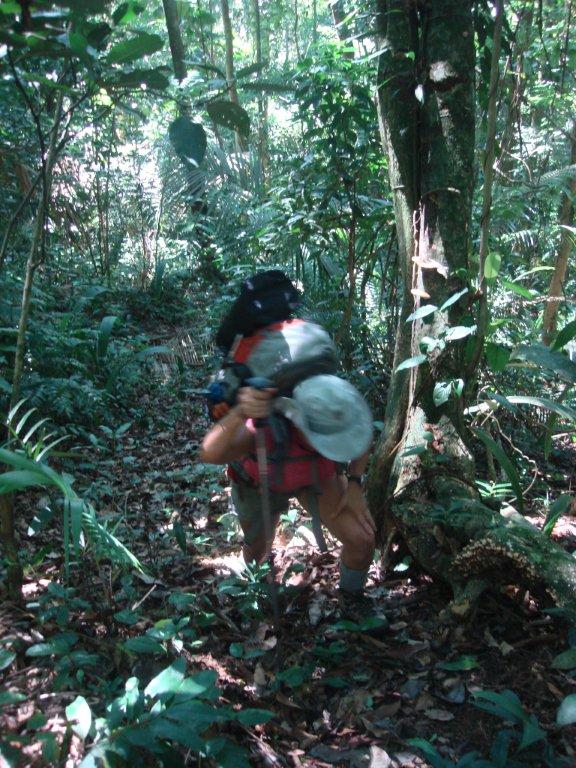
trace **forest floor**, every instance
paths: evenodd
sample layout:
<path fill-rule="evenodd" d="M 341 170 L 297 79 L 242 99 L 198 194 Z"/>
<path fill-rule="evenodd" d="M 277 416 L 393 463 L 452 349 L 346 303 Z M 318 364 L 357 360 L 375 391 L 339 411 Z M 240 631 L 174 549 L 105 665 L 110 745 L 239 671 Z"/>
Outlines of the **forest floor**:
<path fill-rule="evenodd" d="M 249 727 L 237 723 L 227 726 L 227 735 L 244 747 L 253 766 L 370 768 L 475 765 L 457 761 L 472 751 L 492 760 L 477 766 L 576 766 L 576 725 L 559 729 L 554 721 L 561 701 L 576 690 L 575 670 L 555 668 L 554 658 L 576 644 L 575 631 L 515 587 L 485 595 L 473 618 L 462 626 L 446 626 L 438 618 L 451 596 L 446 588 L 410 567 L 384 574 L 377 561 L 371 570 L 368 593 L 385 610 L 391 624 L 387 635 L 376 640 L 361 627 L 340 622 L 337 603 L 338 545 L 332 541 L 326 554 L 319 553 L 301 511 L 295 507 L 282 521 L 275 546 L 281 601 L 281 627 L 274 627 L 266 578 L 243 568 L 236 519 L 229 509 L 227 481 L 221 468 L 199 465 L 194 458 L 207 423 L 199 401 L 167 398 L 162 389 L 143 405 L 153 417 L 147 428 L 133 426 L 114 444 L 104 441 L 83 450 L 72 468 L 78 490 L 86 489 L 101 516 L 119 524 L 115 533 L 143 563 L 147 573 L 126 574 L 89 556 L 73 565 L 66 593 L 62 589 L 62 559 L 57 530 L 48 528 L 31 537 L 31 522 L 48 503 L 45 493 L 25 494 L 18 501 L 22 553 L 27 564 L 24 605 L 4 604 L 0 611 L 0 652 L 16 654 L 2 672 L 0 732 L 14 750 L 12 761 L 0 765 L 78 765 L 86 746 L 66 725 L 65 708 L 81 693 L 97 716 L 132 676 L 144 684 L 177 655 L 185 656 L 189 671 L 216 670 L 221 702 L 236 709 L 254 706 L 274 714 L 268 723 Z M 479 709 L 479 691 L 513 691 L 521 701 L 523 716 L 505 717 Z M 572 551 L 576 550 L 576 528 L 570 518 L 563 518 L 554 534 Z M 427 740 L 444 758 L 425 756 L 410 739 Z M 520 736 L 536 742 L 517 752 Z M 207 764 L 188 754 L 187 765 Z M 138 636 L 157 642 L 127 643 Z M 43 560 L 33 561 L 42 546 Z"/>

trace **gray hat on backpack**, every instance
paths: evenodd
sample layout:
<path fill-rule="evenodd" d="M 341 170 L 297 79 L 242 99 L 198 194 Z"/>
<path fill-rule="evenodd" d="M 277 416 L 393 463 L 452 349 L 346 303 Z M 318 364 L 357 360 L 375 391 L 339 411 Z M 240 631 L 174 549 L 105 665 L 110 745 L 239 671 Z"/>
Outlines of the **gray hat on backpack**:
<path fill-rule="evenodd" d="M 347 462 L 360 456 L 368 449 L 372 441 L 373 425 L 371 412 L 363 397 L 353 385 L 334 375 L 316 375 L 308 378 L 301 382 L 294 388 L 292 398 L 280 397 L 275 400 L 274 410 L 280 412 L 300 430 L 314 449 L 323 456 L 338 462 Z"/>

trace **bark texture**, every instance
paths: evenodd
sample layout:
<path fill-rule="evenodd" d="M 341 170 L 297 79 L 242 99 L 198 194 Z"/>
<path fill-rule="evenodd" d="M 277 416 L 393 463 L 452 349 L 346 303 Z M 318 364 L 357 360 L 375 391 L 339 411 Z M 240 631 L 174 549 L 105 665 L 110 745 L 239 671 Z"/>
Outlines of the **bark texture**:
<path fill-rule="evenodd" d="M 163 0 L 163 5 L 174 72 L 177 80 L 181 82 L 187 77 L 187 70 L 185 62 L 185 50 L 181 34 L 178 11 L 175 0 Z"/>
<path fill-rule="evenodd" d="M 548 293 L 547 303 L 545 307 L 543 319 L 543 340 L 545 344 L 550 344 L 556 331 L 557 316 L 560 303 L 564 300 L 563 291 L 568 269 L 569 257 L 573 249 L 573 235 L 567 227 L 572 227 L 574 218 L 574 200 L 576 196 L 576 174 L 573 174 L 562 196 L 559 222 L 561 227 L 560 244 L 557 252 L 553 274 Z M 572 168 L 576 167 L 576 119 L 572 124 L 572 131 L 570 139 L 570 164 Z"/>
<path fill-rule="evenodd" d="M 433 395 L 436 385 L 459 380 L 464 376 L 466 339 L 452 338 L 453 328 L 465 329 L 475 324 L 475 307 L 466 283 L 469 266 L 475 135 L 475 55 L 471 0 L 378 0 L 381 57 L 378 78 L 378 102 L 381 133 L 388 156 L 390 183 L 393 192 L 400 262 L 402 266 L 403 301 L 397 331 L 394 367 L 386 411 L 384 437 L 370 472 L 369 499 L 383 541 L 389 544 L 398 532 L 414 556 L 427 571 L 449 582 L 453 589 L 452 615 L 467 615 L 484 589 L 499 580 L 543 586 L 576 620 L 576 563 L 520 517 L 500 514 L 482 504 L 474 482 L 474 462 L 467 446 L 469 438 L 463 419 L 463 398 L 453 393 L 445 402 Z M 428 358 L 421 365 L 398 371 L 400 363 L 425 352 Z M 437 306 L 436 312 L 408 321 L 407 317 L 426 303 Z"/>

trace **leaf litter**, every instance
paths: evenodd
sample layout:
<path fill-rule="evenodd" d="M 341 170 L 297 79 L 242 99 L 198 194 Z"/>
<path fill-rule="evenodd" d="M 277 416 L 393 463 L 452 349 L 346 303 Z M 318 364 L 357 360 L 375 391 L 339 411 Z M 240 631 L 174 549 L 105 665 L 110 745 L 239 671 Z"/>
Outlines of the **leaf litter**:
<path fill-rule="evenodd" d="M 78 487 L 89 489 L 101 512 L 117 526 L 116 534 L 147 566 L 144 574 L 124 574 L 86 555 L 72 573 L 70 584 L 62 586 L 58 559 L 48 558 L 27 573 L 24 606 L 4 604 L 1 615 L 1 648 L 5 652 L 2 687 L 6 699 L 0 713 L 0 730 L 21 753 L 20 765 L 46 765 L 42 740 L 48 730 L 67 751 L 70 766 L 80 761 L 85 743 L 66 731 L 65 711 L 82 691 L 96 717 L 102 714 L 113 682 L 138 675 L 144 685 L 175 656 L 183 656 L 190 671 L 216 670 L 222 700 L 237 709 L 253 707 L 271 711 L 274 716 L 266 725 L 236 728 L 233 738 L 248 749 L 253 766 L 388 768 L 429 766 L 419 750 L 409 747 L 409 738 L 427 739 L 449 758 L 474 750 L 488 755 L 497 723 L 491 715 L 472 706 L 472 695 L 476 691 L 513 689 L 561 754 L 572 756 L 576 726 L 556 727 L 555 716 L 562 699 L 576 693 L 574 674 L 556 661 L 566 650 L 566 640 L 552 617 L 539 613 L 531 602 L 511 594 L 486 595 L 469 625 L 453 628 L 440 623 L 439 614 L 451 597 L 444 587 L 413 568 L 384 576 L 375 564 L 367 590 L 385 606 L 391 629 L 384 640 L 337 628 L 338 545 L 332 540 L 328 554 L 318 553 L 299 508 L 281 524 L 275 547 L 275 563 L 282 601 L 281 631 L 274 627 L 265 576 L 246 571 L 241 559 L 237 524 L 230 512 L 226 480 L 221 469 L 195 464 L 194 455 L 207 424 L 198 405 L 157 402 L 163 421 L 138 434 L 136 428 L 103 471 L 97 448 L 83 450 L 83 470 L 74 469 Z M 44 531 L 31 540 L 22 521 L 20 539 L 31 554 L 41 544 L 58 553 L 57 531 Z M 59 666 L 65 633 L 80 657 L 73 674 Z M 42 495 L 23 496 L 20 520 L 28 520 Z M 68 599 L 48 593 L 54 583 L 68 590 Z M 47 657 L 36 657 L 28 651 L 45 643 Z M 46 720 L 33 721 L 40 712 Z M 199 764 L 190 755 L 188 765 Z"/>

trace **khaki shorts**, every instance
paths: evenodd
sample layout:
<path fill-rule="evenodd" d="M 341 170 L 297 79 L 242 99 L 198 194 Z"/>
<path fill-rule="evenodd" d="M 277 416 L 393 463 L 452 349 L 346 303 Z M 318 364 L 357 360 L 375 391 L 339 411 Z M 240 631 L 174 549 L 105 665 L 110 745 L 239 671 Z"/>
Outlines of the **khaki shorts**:
<path fill-rule="evenodd" d="M 231 500 L 243 531 L 245 544 L 252 545 L 264 536 L 264 524 L 261 493 L 259 488 L 255 488 L 243 482 L 231 481 Z M 274 530 L 282 514 L 288 511 L 290 500 L 295 494 L 282 493 L 271 491 L 269 495 L 270 499 L 270 508 L 272 519 L 272 529 Z"/>

